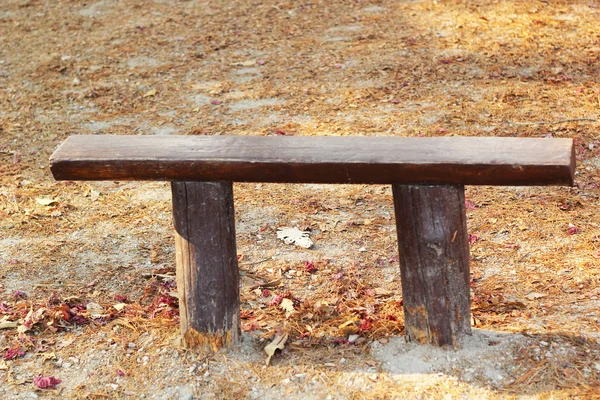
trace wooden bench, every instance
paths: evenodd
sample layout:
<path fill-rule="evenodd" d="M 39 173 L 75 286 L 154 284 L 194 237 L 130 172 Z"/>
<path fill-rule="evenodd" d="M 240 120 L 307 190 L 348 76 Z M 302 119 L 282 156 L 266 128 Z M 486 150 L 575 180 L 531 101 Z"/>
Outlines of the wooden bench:
<path fill-rule="evenodd" d="M 464 185 L 572 185 L 576 166 L 572 139 L 443 137 L 435 138 L 357 137 L 252 137 L 230 136 L 95 136 L 71 136 L 51 156 L 51 170 L 56 180 L 155 180 L 172 182 L 173 211 L 176 234 L 176 258 L 181 326 L 184 344 L 189 347 L 203 346 L 214 349 L 239 341 L 239 291 L 232 182 L 331 183 L 392 184 L 395 207 L 406 334 L 409 340 L 437 345 L 458 345 L 462 336 L 470 334 L 469 247 L 466 221 Z"/>

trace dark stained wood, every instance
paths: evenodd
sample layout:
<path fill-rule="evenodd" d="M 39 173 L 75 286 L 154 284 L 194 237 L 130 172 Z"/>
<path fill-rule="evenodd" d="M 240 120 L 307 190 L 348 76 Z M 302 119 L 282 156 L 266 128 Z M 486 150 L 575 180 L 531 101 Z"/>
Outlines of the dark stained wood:
<path fill-rule="evenodd" d="M 491 185 L 571 185 L 573 181 L 575 161 L 572 139 L 449 137 L 425 138 L 375 137 L 275 137 L 221 136 L 127 136 L 93 135 L 89 136 L 72 136 L 63 143 L 51 157 L 51 170 L 57 180 L 139 180 L 310 183 L 448 184 Z"/>
<path fill-rule="evenodd" d="M 462 337 L 471 334 L 470 318 L 469 249 L 465 210 L 464 187 L 460 185 L 430 186 L 393 185 L 393 193 L 397 227 L 406 336 L 412 341 L 442 346 L 447 345 L 459 345 Z"/>
<path fill-rule="evenodd" d="M 174 223 L 176 232 L 176 258 L 181 327 L 184 345 L 188 347 L 210 348 L 214 351 L 222 347 L 237 342 L 239 338 L 239 283 L 235 236 L 233 194 L 232 183 L 228 182 L 205 183 L 199 182 L 172 182 L 172 190 Z"/>

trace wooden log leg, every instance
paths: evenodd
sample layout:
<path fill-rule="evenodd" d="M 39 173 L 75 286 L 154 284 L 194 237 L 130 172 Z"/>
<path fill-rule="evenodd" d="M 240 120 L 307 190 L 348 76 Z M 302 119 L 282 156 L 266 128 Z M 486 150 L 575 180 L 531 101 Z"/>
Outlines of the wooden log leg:
<path fill-rule="evenodd" d="M 239 305 L 239 276 L 236 251 L 233 191 L 231 182 L 206 183 L 202 182 L 172 182 L 173 211 L 176 234 L 176 250 L 177 280 L 180 310 L 180 323 L 184 346 L 189 347 L 209 348 L 214 351 L 237 342 L 240 336 Z"/>
<path fill-rule="evenodd" d="M 470 315 L 470 293 L 469 250 L 464 193 L 464 187 L 460 185 L 429 186 L 423 185 L 392 185 L 396 217 L 400 262 L 406 336 L 412 341 L 440 346 L 449 345 L 455 346 L 460 344 L 460 338 L 471 334 Z"/>

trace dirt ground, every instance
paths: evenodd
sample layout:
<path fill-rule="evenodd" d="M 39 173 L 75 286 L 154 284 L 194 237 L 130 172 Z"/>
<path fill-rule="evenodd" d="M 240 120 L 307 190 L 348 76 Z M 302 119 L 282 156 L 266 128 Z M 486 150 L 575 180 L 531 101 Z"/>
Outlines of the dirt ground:
<path fill-rule="evenodd" d="M 0 17 L 0 398 L 150 398 L 155 399 L 240 398 L 398 399 L 413 398 L 600 398 L 600 185 L 600 4 L 596 1 L 497 1 L 241 0 L 170 1 L 166 0 L 1 0 Z M 174 271 L 174 247 L 169 184 L 141 182 L 54 182 L 48 168 L 48 157 L 69 134 L 217 135 L 514 136 L 575 138 L 579 166 L 574 187 L 467 187 L 467 207 L 471 249 L 473 334 L 459 350 L 441 350 L 404 342 L 399 270 L 390 187 L 362 186 L 235 184 L 236 222 L 241 281 L 243 343 L 234 349 L 213 354 L 184 350 L 178 339 L 178 315 Z M 276 239 L 279 227 L 306 229 L 316 246 L 307 250 Z M 284 349 L 266 367 L 263 349 L 276 334 L 290 335 Z"/>

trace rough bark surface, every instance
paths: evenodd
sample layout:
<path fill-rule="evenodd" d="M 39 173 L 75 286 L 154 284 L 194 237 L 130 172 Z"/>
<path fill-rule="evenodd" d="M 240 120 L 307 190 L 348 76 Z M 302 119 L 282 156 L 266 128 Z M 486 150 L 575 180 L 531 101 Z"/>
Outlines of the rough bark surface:
<path fill-rule="evenodd" d="M 461 337 L 471 334 L 470 317 L 469 274 L 469 252 L 464 193 L 464 187 L 459 185 L 429 186 L 393 185 L 393 190 L 400 260 L 406 335 L 412 341 L 442 346 L 446 345 L 459 346 Z"/>
<path fill-rule="evenodd" d="M 231 182 L 204 183 L 200 182 L 172 182 L 172 189 L 174 222 L 176 233 L 176 257 L 181 326 L 184 345 L 188 347 L 200 347 L 209 348 L 215 351 L 219 348 L 237 342 L 239 338 L 239 276 L 236 251 L 233 191 Z"/>

